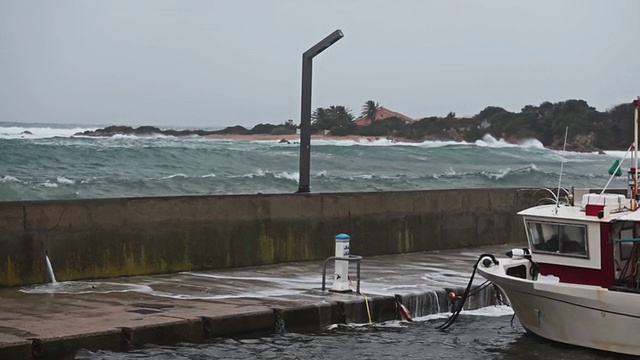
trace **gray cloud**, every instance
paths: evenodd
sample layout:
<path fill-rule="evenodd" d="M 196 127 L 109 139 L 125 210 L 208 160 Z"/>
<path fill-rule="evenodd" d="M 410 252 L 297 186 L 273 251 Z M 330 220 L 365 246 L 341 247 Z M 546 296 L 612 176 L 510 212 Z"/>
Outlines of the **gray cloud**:
<path fill-rule="evenodd" d="M 640 32 L 640 1 L 440 1 L 380 0 L 322 1 L 296 0 L 264 1 L 31 1 L 7 0 L 0 2 L 0 121 L 100 124 L 142 124 L 211 127 L 239 124 L 249 126 L 262 122 L 279 123 L 289 118 L 299 121 L 301 53 L 335 29 L 341 28 L 346 36 L 314 61 L 314 107 L 342 104 L 358 112 L 365 100 L 374 99 L 387 107 L 414 117 L 442 115 L 454 110 L 458 115 L 473 114 L 492 104 L 516 111 L 527 104 L 581 98 L 601 110 L 640 95 L 640 47 L 635 40 Z"/>

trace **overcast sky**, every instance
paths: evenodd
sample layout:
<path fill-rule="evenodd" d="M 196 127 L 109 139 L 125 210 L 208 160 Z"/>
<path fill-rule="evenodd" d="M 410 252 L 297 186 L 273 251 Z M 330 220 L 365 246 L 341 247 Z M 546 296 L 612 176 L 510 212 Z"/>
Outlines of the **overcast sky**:
<path fill-rule="evenodd" d="M 517 1 L 332 0 L 122 1 L 40 1 L 0 0 L 0 121 L 212 127 L 241 124 L 248 127 L 264 122 L 277 124 L 289 119 L 300 122 L 301 53 L 333 31 L 341 28 L 345 37 L 314 59 L 313 108 L 344 104 L 358 115 L 364 102 L 370 99 L 411 117 L 444 116 L 452 110 L 459 115 L 474 115 L 490 104 L 518 112 L 524 105 L 582 98 L 600 111 L 640 95 L 640 1 L 559 1 L 555 0 Z"/>

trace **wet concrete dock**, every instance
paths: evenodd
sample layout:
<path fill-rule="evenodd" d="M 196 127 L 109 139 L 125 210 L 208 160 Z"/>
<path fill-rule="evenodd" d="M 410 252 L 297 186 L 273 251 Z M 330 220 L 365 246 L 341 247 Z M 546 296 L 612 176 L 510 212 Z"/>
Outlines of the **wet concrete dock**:
<path fill-rule="evenodd" d="M 481 253 L 501 254 L 513 246 L 504 245 L 478 248 L 415 253 L 364 258 L 361 263 L 361 291 L 365 296 L 354 293 L 334 293 L 321 290 L 323 262 L 290 263 L 270 266 L 88 281 L 77 281 L 18 288 L 0 289 L 0 359 L 71 358 L 78 349 L 106 349 L 122 351 L 148 343 L 198 342 L 213 337 L 303 328 L 315 329 L 335 323 L 359 323 L 391 320 L 397 317 L 394 295 L 399 295 L 414 317 L 448 310 L 450 300 L 447 295 L 450 290 L 460 293 L 467 284 L 473 264 Z M 470 309 L 493 303 L 491 286 L 479 293 L 467 304 Z M 327 287 L 332 283 L 333 263 L 329 263 L 327 270 Z M 350 276 L 355 287 L 355 265 L 351 265 Z M 483 284 L 484 279 L 477 277 L 474 284 Z"/>

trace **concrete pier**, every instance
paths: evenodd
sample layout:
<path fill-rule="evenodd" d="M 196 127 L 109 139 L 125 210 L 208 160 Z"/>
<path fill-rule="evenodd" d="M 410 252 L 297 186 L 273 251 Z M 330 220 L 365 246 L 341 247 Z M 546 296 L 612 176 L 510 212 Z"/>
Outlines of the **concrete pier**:
<path fill-rule="evenodd" d="M 298 262 L 257 267 L 209 271 L 195 271 L 163 275 L 116 278 L 106 280 L 65 282 L 0 289 L 0 359 L 58 359 L 73 355 L 79 349 L 104 349 L 124 351 L 149 343 L 197 342 L 214 337 L 254 333 L 273 333 L 283 330 L 319 329 L 333 323 L 367 323 L 370 315 L 374 323 L 398 318 L 394 295 L 399 295 L 414 317 L 449 310 L 449 292 L 462 293 L 480 253 L 502 253 L 513 246 L 502 245 L 469 249 L 420 252 L 408 254 L 363 257 L 361 268 L 361 289 L 366 297 L 355 293 L 333 293 L 320 291 L 323 261 Z M 493 304 L 492 286 L 471 298 L 467 308 L 476 308 Z M 351 266 L 350 277 L 355 285 L 355 266 Z M 331 284 L 332 267 L 329 266 L 327 283 Z M 484 281 L 478 277 L 474 284 L 478 285 Z"/>

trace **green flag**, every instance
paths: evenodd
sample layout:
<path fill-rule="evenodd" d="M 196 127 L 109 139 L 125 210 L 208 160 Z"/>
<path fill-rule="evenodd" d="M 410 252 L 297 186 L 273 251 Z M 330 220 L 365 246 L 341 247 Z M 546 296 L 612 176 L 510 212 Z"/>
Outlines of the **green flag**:
<path fill-rule="evenodd" d="M 618 165 L 620 165 L 619 160 L 615 160 L 615 161 L 608 171 L 608 173 L 613 176 L 615 171 L 615 176 L 621 176 L 622 174 L 622 172 Z M 617 168 L 617 172 L 616 170 Z"/>

